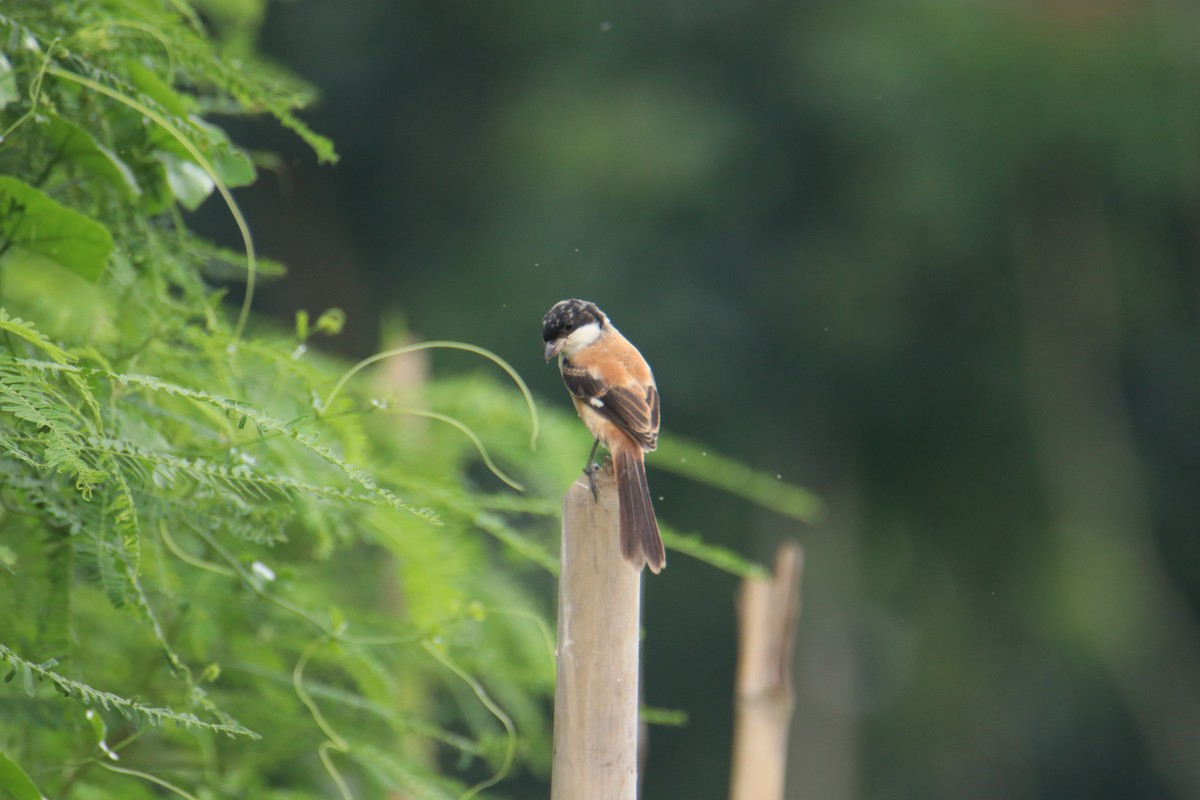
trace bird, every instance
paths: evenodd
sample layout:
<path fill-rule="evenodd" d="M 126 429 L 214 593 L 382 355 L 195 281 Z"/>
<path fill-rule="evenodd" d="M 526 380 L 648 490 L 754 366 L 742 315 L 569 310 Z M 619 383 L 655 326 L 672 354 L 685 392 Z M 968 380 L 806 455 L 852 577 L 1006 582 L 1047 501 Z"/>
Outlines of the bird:
<path fill-rule="evenodd" d="M 592 462 L 598 446 L 603 444 L 612 456 L 618 489 L 620 547 L 623 559 L 639 570 L 645 565 L 657 575 L 667 563 L 646 478 L 644 454 L 656 449 L 660 422 L 660 398 L 651 369 L 636 347 L 623 336 L 594 302 L 569 298 L 556 303 L 543 317 L 542 332 L 547 363 L 557 355 L 560 373 L 579 416 L 595 439 L 584 470 L 590 479 L 599 467 Z"/>

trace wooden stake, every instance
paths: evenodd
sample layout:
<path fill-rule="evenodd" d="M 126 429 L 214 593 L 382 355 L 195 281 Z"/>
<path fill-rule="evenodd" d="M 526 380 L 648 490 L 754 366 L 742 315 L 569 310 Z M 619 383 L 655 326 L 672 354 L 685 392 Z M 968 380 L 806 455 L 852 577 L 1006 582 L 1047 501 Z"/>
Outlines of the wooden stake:
<path fill-rule="evenodd" d="M 793 703 L 791 664 L 799 605 L 799 584 L 802 565 L 802 551 L 798 543 L 788 541 L 778 549 L 773 579 L 748 579 L 743 583 L 738 603 L 739 629 L 739 650 L 735 694 L 735 722 L 731 790 L 731 800 L 783 800 L 788 738 Z"/>
<path fill-rule="evenodd" d="M 637 800 L 638 663 L 641 573 L 626 563 L 620 554 L 618 504 L 615 480 L 611 468 L 594 475 L 599 500 L 594 499 L 585 477 L 571 486 L 564 499 L 558 619 L 558 653 L 554 719 L 554 745 L 551 800 Z"/>

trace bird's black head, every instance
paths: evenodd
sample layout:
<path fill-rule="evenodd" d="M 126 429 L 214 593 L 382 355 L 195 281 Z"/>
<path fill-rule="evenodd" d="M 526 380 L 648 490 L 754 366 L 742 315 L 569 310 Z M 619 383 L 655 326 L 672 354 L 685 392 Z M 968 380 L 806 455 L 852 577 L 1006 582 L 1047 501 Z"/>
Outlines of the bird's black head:
<path fill-rule="evenodd" d="M 577 299 L 568 299 L 556 303 L 544 316 L 542 326 L 543 341 L 548 343 L 565 337 L 578 328 L 593 322 L 603 328 L 606 323 L 606 317 L 594 303 Z"/>

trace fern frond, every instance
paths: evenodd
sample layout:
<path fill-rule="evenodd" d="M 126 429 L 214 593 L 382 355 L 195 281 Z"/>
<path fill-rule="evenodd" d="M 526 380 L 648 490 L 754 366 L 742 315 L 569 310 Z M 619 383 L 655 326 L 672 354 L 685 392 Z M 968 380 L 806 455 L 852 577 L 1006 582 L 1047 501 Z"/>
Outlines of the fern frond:
<path fill-rule="evenodd" d="M 139 515 L 133 493 L 120 468 L 109 471 L 113 478 L 110 498 L 104 509 L 105 514 L 111 519 L 121 544 L 121 550 L 130 570 L 136 575 L 140 570 L 141 552 L 141 528 Z"/>
<path fill-rule="evenodd" d="M 85 498 L 90 497 L 96 486 L 107 479 L 107 473 L 97 465 L 86 461 L 81 452 L 83 422 L 71 403 L 48 381 L 16 361 L 0 360 L 0 413 L 6 413 L 33 426 L 37 442 L 41 447 L 40 460 L 44 467 L 59 473 L 69 473 L 75 480 L 76 488 Z M 31 464 L 35 462 L 35 456 L 23 448 Z M 66 368 L 65 364 L 58 362 L 31 362 L 52 364 Z M 27 365 L 27 360 L 18 360 Z"/>
<path fill-rule="evenodd" d="M 32 344 L 45 353 L 58 363 L 65 364 L 73 360 L 68 353 L 41 334 L 32 323 L 16 318 L 10 317 L 4 308 L 0 308 L 0 330 L 17 336 Z"/>
<path fill-rule="evenodd" d="M 176 498 L 163 495 L 150 500 L 156 518 L 170 520 L 187 520 L 189 526 L 198 526 L 217 533 L 223 533 L 251 544 L 269 547 L 289 540 L 282 528 L 292 513 L 291 509 L 273 504 L 264 506 L 255 506 L 228 504 L 207 504 L 197 503 L 185 496 Z"/>
<path fill-rule="evenodd" d="M 315 132 L 295 115 L 295 109 L 310 104 L 314 98 L 315 93 L 311 86 L 286 76 L 264 60 L 243 55 L 231 63 L 221 59 L 212 59 L 206 45 L 194 48 L 187 42 L 180 52 L 181 62 L 195 75 L 203 76 L 233 96 L 246 111 L 253 114 L 265 112 L 271 114 L 285 127 L 297 134 L 313 151 L 321 163 L 336 163 L 339 157 L 331 140 Z"/>
<path fill-rule="evenodd" d="M 326 463 L 334 467 L 351 482 L 391 508 L 408 512 L 434 524 L 440 524 L 437 515 L 432 509 L 415 507 L 403 502 L 391 491 L 379 485 L 371 474 L 341 457 L 330 448 L 319 443 L 315 435 L 303 433 L 295 420 L 283 420 L 260 411 L 250 405 L 201 390 L 193 389 L 149 375 L 113 372 L 106 369 L 64 365 L 46 361 L 16 358 L 13 363 L 24 367 L 46 371 L 81 374 L 103 378 L 121 386 L 133 387 L 184 399 L 217 409 L 241 426 L 248 422 L 253 424 L 260 433 L 271 433 L 285 437 Z"/>
<path fill-rule="evenodd" d="M 229 715 L 221 710 L 194 678 L 191 671 L 178 654 L 170 642 L 156 611 L 151 604 L 138 576 L 132 569 L 128 560 L 120 561 L 126 568 L 127 577 L 134 590 L 135 604 L 150 628 L 172 672 L 177 678 L 181 679 L 188 689 L 190 702 L 206 711 L 226 726 L 237 726 L 236 721 Z"/>
<path fill-rule="evenodd" d="M 112 541 L 111 519 L 103 512 L 95 514 L 95 523 L 82 527 L 76 541 L 76 552 L 80 555 L 81 567 L 94 566 L 100 584 L 114 609 L 136 606 L 138 591 L 133 581 L 134 571 L 128 568 L 125 552 Z M 77 509 L 78 519 L 86 519 L 91 515 L 81 509 Z"/>
<path fill-rule="evenodd" d="M 683 553 L 726 572 L 744 578 L 762 579 L 771 577 L 769 573 L 764 567 L 749 560 L 728 548 L 705 542 L 700 535 L 679 533 L 661 525 L 660 530 L 664 543 L 673 551 Z"/>
<path fill-rule="evenodd" d="M 304 495 L 335 502 L 364 504 L 380 506 L 387 503 L 375 495 L 306 482 L 283 475 L 265 473 L 245 463 L 231 465 L 201 458 L 190 459 L 165 452 L 148 450 L 125 440 L 108 438 L 86 440 L 81 446 L 81 450 L 102 455 L 130 469 L 146 488 L 156 488 L 160 491 L 186 486 L 190 488 L 205 487 L 214 491 L 231 494 L 242 500 L 252 503 L 291 502 Z"/>
<path fill-rule="evenodd" d="M 15 438 L 11 436 L 7 431 L 0 430 L 0 450 L 12 456 L 33 468 L 39 470 L 45 469 L 45 464 L 38 461 L 31 455 L 19 446 Z"/>
<path fill-rule="evenodd" d="M 780 476 L 769 475 L 673 435 L 660 439 L 658 453 L 647 463 L 656 468 L 675 473 L 724 490 L 796 520 L 810 522 L 817 520 L 823 512 L 823 503 L 816 495 L 800 487 L 784 482 Z"/>
<path fill-rule="evenodd" d="M 508 524 L 498 515 L 486 512 L 481 512 L 475 515 L 474 522 L 478 527 L 496 538 L 520 555 L 532 561 L 553 575 L 558 576 L 560 569 L 559 561 L 552 553 Z"/>
<path fill-rule="evenodd" d="M 205 730 L 224 734 L 230 737 L 246 736 L 252 739 L 261 738 L 258 734 L 236 723 L 204 721 L 192 713 L 177 712 L 169 708 L 148 706 L 135 700 L 97 689 L 56 672 L 44 664 L 37 664 L 21 657 L 6 645 L 0 644 L 0 660 L 9 661 L 14 671 L 23 673 L 28 677 L 24 682 L 27 687 L 32 685 L 32 679 L 48 680 L 65 696 L 79 701 L 87 705 L 98 705 L 107 710 L 116 711 L 139 727 L 146 726 L 159 726 L 169 721 L 191 730 Z"/>
<path fill-rule="evenodd" d="M 378 485 L 374 477 L 362 469 L 344 460 L 329 448 L 318 443 L 314 435 L 302 433 L 296 422 L 275 418 L 243 403 L 231 400 L 200 390 L 195 390 L 145 375 L 107 373 L 106 377 L 123 385 L 132 386 L 183 398 L 217 408 L 233 419 L 252 422 L 260 432 L 269 432 L 286 436 L 301 447 L 337 469 L 351 481 L 392 508 L 407 511 L 437 525 L 437 515 L 430 509 L 416 508 L 404 503 L 390 491 Z M 97 369 L 97 374 L 105 374 Z"/>

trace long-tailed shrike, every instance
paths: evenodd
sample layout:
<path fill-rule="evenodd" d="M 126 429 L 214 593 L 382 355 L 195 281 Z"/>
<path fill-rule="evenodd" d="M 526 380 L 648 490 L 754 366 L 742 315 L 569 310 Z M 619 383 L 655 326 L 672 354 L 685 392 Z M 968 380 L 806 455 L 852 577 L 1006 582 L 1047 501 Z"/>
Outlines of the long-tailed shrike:
<path fill-rule="evenodd" d="M 591 462 L 600 443 L 612 454 L 618 488 L 620 545 L 624 558 L 639 570 L 644 563 L 656 574 L 665 566 L 665 553 L 655 516 L 645 475 L 644 452 L 656 449 L 659 426 L 660 399 L 651 369 L 636 348 L 615 328 L 596 304 L 578 299 L 561 300 L 543 317 L 542 330 L 546 361 L 557 355 L 562 376 L 579 416 L 595 438 L 585 471 L 590 475 L 598 468 Z"/>

